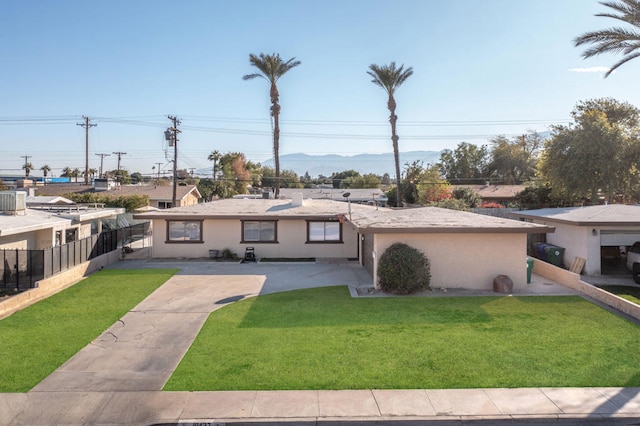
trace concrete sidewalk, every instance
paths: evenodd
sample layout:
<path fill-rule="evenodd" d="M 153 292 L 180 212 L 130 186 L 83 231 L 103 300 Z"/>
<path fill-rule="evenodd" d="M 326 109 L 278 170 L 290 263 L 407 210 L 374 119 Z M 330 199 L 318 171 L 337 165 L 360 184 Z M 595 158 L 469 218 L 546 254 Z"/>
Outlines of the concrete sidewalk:
<path fill-rule="evenodd" d="M 192 423 L 285 423 L 313 424 L 327 422 L 342 423 L 351 421 L 388 423 L 437 421 L 443 424 L 486 423 L 542 424 L 553 422 L 580 424 L 633 424 L 640 416 L 640 388 L 569 388 L 429 390 L 279 391 L 193 392 L 165 392 L 161 391 L 211 312 L 227 304 L 246 297 L 292 289 L 346 284 L 353 290 L 371 286 L 369 275 L 357 264 L 235 264 L 212 262 L 159 262 L 123 261 L 113 266 L 119 268 L 181 267 L 181 271 L 95 340 L 26 394 L 0 394 L 0 425 L 40 425 L 119 424 L 134 425 Z M 575 294 L 570 290 L 536 277 L 523 294 Z M 436 290 L 433 295 L 443 296 L 444 292 Z"/>

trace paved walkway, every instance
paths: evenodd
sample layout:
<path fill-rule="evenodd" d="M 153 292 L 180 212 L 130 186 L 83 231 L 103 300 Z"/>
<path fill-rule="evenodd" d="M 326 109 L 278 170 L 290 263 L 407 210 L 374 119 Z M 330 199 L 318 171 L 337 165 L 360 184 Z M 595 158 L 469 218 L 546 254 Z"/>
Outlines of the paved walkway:
<path fill-rule="evenodd" d="M 26 394 L 0 394 L 0 425 L 40 425 L 119 424 L 134 425 L 220 422 L 235 423 L 281 422 L 307 424 L 356 421 L 385 423 L 438 421 L 444 424 L 461 424 L 477 422 L 508 424 L 563 422 L 575 424 L 630 424 L 640 417 L 640 388 L 568 388 L 429 390 L 284 391 L 188 392 L 161 392 L 162 388 L 188 349 L 210 312 L 242 298 L 296 288 L 307 288 L 338 284 L 349 286 L 355 296 L 356 289 L 371 286 L 370 278 L 358 264 L 231 264 L 208 262 L 161 262 L 123 261 L 113 266 L 119 268 L 180 267 L 181 271 L 84 349 Z M 534 280 L 522 294 L 571 294 L 575 293 L 534 275 Z M 436 296 L 471 293 L 437 289 L 429 295 Z"/>

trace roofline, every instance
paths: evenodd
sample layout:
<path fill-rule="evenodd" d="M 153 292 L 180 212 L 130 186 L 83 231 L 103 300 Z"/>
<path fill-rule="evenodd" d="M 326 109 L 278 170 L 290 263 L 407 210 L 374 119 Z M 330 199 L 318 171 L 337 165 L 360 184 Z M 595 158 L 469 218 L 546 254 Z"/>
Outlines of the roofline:
<path fill-rule="evenodd" d="M 609 221 L 605 222 L 597 221 L 575 221 L 564 219 L 551 218 L 551 217 L 535 215 L 529 215 L 522 213 L 516 213 L 514 212 L 510 215 L 520 218 L 563 224 L 573 225 L 580 226 L 638 226 L 640 221 L 626 222 L 628 221 L 620 222 L 613 222 Z"/>
<path fill-rule="evenodd" d="M 156 214 L 152 214 L 158 212 L 150 212 L 148 213 L 141 213 L 132 215 L 134 219 L 143 219 L 152 220 L 156 219 L 173 220 L 250 220 L 257 221 L 261 220 L 265 221 L 282 220 L 315 220 L 338 219 L 338 214 L 319 214 L 297 215 L 258 215 L 246 214 L 224 215 L 198 214 L 188 215 L 190 214 L 166 214 L 162 215 Z"/>
<path fill-rule="evenodd" d="M 416 227 L 404 228 L 370 227 L 359 227 L 354 225 L 360 234 L 398 234 L 419 233 L 423 234 L 428 233 L 472 234 L 496 233 L 505 234 L 511 233 L 526 234 L 555 233 L 555 227 L 544 226 L 533 228 L 513 228 L 491 227 L 480 228 L 468 227 L 442 227 L 420 228 Z"/>

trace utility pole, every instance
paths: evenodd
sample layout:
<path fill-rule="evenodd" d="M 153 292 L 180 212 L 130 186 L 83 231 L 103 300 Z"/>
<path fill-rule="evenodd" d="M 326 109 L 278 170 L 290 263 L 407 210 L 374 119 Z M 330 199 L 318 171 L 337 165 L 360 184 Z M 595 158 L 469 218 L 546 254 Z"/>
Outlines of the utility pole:
<path fill-rule="evenodd" d="M 28 165 L 29 164 L 28 159 L 32 157 L 31 156 L 25 155 L 20 157 L 25 159 L 25 163 L 24 167 L 25 171 L 25 177 L 27 177 L 29 176 L 29 172 Z"/>
<path fill-rule="evenodd" d="M 84 123 L 77 123 L 77 125 L 85 128 L 85 185 L 89 185 L 89 162 L 88 158 L 89 146 L 89 128 L 92 127 L 97 126 L 97 124 L 90 124 L 90 118 L 83 115 Z"/>
<path fill-rule="evenodd" d="M 95 154 L 95 155 L 100 156 L 101 160 L 100 161 L 100 166 L 99 175 L 102 180 L 103 176 L 103 161 L 105 156 L 110 156 L 110 154 L 103 153 Z"/>
<path fill-rule="evenodd" d="M 121 158 L 122 156 L 128 154 L 125 152 L 111 152 L 116 155 L 117 155 L 118 159 L 117 164 L 117 168 L 118 172 L 119 172 L 121 168 L 120 166 L 121 162 Z"/>
<path fill-rule="evenodd" d="M 178 134 L 182 132 L 177 127 L 182 123 L 177 117 L 169 115 L 168 119 L 172 121 L 173 126 L 167 129 L 168 134 L 170 138 L 170 143 L 173 142 L 174 149 L 173 172 L 173 180 L 172 203 L 172 207 L 176 207 L 177 197 L 177 167 L 178 149 L 177 151 Z"/>
<path fill-rule="evenodd" d="M 157 179 L 157 183 L 159 183 L 160 176 L 161 166 L 163 163 L 155 163 L 158 167 Z"/>

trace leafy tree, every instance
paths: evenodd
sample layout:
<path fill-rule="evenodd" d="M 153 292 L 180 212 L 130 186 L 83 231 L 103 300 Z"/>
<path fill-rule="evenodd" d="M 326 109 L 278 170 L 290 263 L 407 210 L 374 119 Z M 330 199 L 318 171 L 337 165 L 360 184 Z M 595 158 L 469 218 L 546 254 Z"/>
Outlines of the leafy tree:
<path fill-rule="evenodd" d="M 497 136 L 491 140 L 492 145 L 491 160 L 488 165 L 489 175 L 492 179 L 509 184 L 520 184 L 531 179 L 535 175 L 537 162 L 539 158 L 540 150 L 543 145 L 543 138 L 536 132 L 529 132 L 529 133 L 513 139 L 509 139 L 504 136 Z"/>
<path fill-rule="evenodd" d="M 101 203 L 108 207 L 125 208 L 127 212 L 131 212 L 140 207 L 148 206 L 150 201 L 148 195 L 133 195 L 115 196 L 111 194 L 87 192 L 89 193 L 71 193 L 65 194 L 65 197 L 77 203 Z"/>
<path fill-rule="evenodd" d="M 135 172 L 131 174 L 130 177 L 133 183 L 145 182 L 144 181 L 144 179 L 141 173 L 139 172 Z M 96 169 L 90 169 L 90 174 L 92 170 L 94 170 L 94 173 L 91 174 L 92 176 L 95 175 L 95 170 Z"/>
<path fill-rule="evenodd" d="M 250 64 L 258 69 L 260 72 L 243 76 L 243 80 L 249 80 L 257 77 L 264 78 L 270 84 L 271 114 L 273 121 L 273 145 L 275 169 L 276 180 L 275 193 L 275 197 L 278 198 L 280 185 L 279 136 L 280 136 L 279 119 L 280 112 L 279 95 L 277 84 L 278 80 L 291 69 L 301 64 L 294 58 L 284 61 L 280 58 L 279 54 L 267 54 L 261 53 L 257 56 L 251 53 L 249 56 Z"/>
<path fill-rule="evenodd" d="M 458 200 L 464 203 L 467 208 L 474 208 L 479 207 L 482 203 L 482 198 L 473 189 L 466 187 L 457 187 L 452 190 L 451 193 L 453 199 Z"/>
<path fill-rule="evenodd" d="M 131 182 L 131 178 L 129 175 L 128 171 L 124 169 L 114 169 L 116 170 L 109 171 L 105 173 L 106 176 L 114 179 L 121 184 L 130 184 Z"/>
<path fill-rule="evenodd" d="M 23 170 L 25 170 L 25 177 L 29 177 L 30 173 L 30 171 L 34 169 L 34 168 L 32 164 L 33 163 L 27 162 L 22 167 Z"/>
<path fill-rule="evenodd" d="M 543 184 L 538 181 L 531 181 L 522 192 L 516 195 L 516 197 L 518 204 L 525 208 L 532 209 L 547 207 L 551 204 L 551 188 L 547 185 Z"/>
<path fill-rule="evenodd" d="M 334 172 L 331 177 L 333 188 L 337 189 L 343 187 L 342 184 L 345 179 L 351 178 L 360 177 L 360 173 L 358 171 L 352 170 L 348 170 L 340 172 Z"/>
<path fill-rule="evenodd" d="M 214 150 L 209 154 L 208 159 L 208 160 L 213 162 L 213 166 L 212 170 L 213 180 L 215 181 L 217 175 L 219 171 L 219 163 L 222 157 L 222 155 L 218 150 Z"/>
<path fill-rule="evenodd" d="M 430 262 L 423 252 L 404 243 L 395 243 L 387 248 L 380 258 L 377 272 L 380 286 L 383 291 L 396 294 L 410 294 L 419 291 L 429 289 L 431 275 L 430 270 Z"/>
<path fill-rule="evenodd" d="M 428 205 L 431 207 L 435 207 L 448 209 L 462 211 L 470 211 L 470 208 L 466 202 L 461 199 L 449 198 L 447 199 L 443 199 L 439 201 L 433 202 Z"/>
<path fill-rule="evenodd" d="M 282 170 L 280 174 L 280 188 L 302 188 L 303 186 L 300 182 L 299 178 L 294 170 Z M 261 174 L 261 187 L 274 188 L 276 183 L 275 170 L 268 166 L 263 166 L 259 169 Z"/>
<path fill-rule="evenodd" d="M 581 102 L 572 113 L 575 123 L 565 126 L 553 126 L 552 137 L 546 144 L 539 166 L 541 174 L 551 187 L 551 197 L 569 202 L 586 202 L 597 205 L 600 193 L 607 202 L 614 201 L 619 193 L 630 192 L 637 184 L 639 178 L 638 171 L 639 158 L 633 153 L 640 153 L 640 140 L 636 137 L 637 127 L 628 125 L 636 123 L 640 113 L 637 109 L 611 99 Z M 626 114 L 617 114 L 624 110 Z"/>
<path fill-rule="evenodd" d="M 399 138 L 396 131 L 397 115 L 395 114 L 396 108 L 396 102 L 394 96 L 395 92 L 413 73 L 412 67 L 408 67 L 405 71 L 404 65 L 397 67 L 394 61 L 387 65 L 379 66 L 375 64 L 371 64 L 367 73 L 373 78 L 372 82 L 385 90 L 388 96 L 387 106 L 390 112 L 389 121 L 391 125 L 392 140 L 394 156 L 396 177 L 396 185 L 399 189 L 396 192 L 396 205 L 401 207 L 401 190 L 400 183 L 401 179 L 400 170 L 399 150 L 398 143 Z"/>
<path fill-rule="evenodd" d="M 373 188 L 379 188 L 381 183 L 381 179 L 375 174 L 371 173 L 356 177 L 348 178 L 343 182 L 343 187 L 348 188 L 360 189 Z"/>
<path fill-rule="evenodd" d="M 441 178 L 439 168 L 438 166 L 434 166 L 428 169 L 425 169 L 416 188 L 418 195 L 419 204 L 426 205 L 446 199 L 451 198 L 451 186 L 447 181 Z"/>
<path fill-rule="evenodd" d="M 384 185 L 388 185 L 391 183 L 391 179 L 389 174 L 388 173 L 384 173 L 381 180 L 381 184 Z"/>
<path fill-rule="evenodd" d="M 461 142 L 454 151 L 447 149 L 442 151 L 439 164 L 441 168 L 443 175 L 450 183 L 461 184 L 472 184 L 489 178 L 488 173 L 489 151 L 486 145 L 479 146 L 465 142 Z"/>
<path fill-rule="evenodd" d="M 640 26 L 640 1 L 636 0 L 622 0 L 618 1 L 609 1 L 601 2 L 604 6 L 608 7 L 615 12 L 602 13 L 596 14 L 596 16 L 613 18 L 630 25 L 632 28 L 614 27 L 603 30 L 588 32 L 576 38 L 574 41 L 576 47 L 584 45 L 593 45 L 582 54 L 585 59 L 605 53 L 622 53 L 623 57 L 606 72 L 605 77 L 607 77 L 623 64 L 640 56 L 640 34 L 639 30 Z"/>

